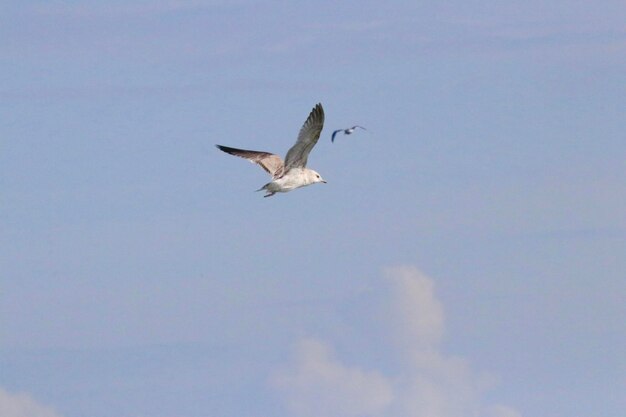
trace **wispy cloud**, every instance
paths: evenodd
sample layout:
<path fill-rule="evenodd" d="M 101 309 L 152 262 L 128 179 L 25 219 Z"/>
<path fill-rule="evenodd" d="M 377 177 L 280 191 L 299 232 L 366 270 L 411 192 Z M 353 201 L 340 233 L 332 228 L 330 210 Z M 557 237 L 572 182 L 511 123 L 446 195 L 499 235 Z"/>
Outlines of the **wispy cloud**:
<path fill-rule="evenodd" d="M 131 3 L 123 2 L 115 3 L 69 4 L 64 3 L 38 4 L 32 7 L 32 11 L 38 14 L 53 16 L 61 16 L 75 18 L 82 18 L 108 16 L 132 16 L 156 14 L 161 14 L 184 11 L 200 10 L 229 4 L 229 2 L 218 0 L 213 1 L 201 0 L 160 0 L 162 1 L 141 2 Z"/>
<path fill-rule="evenodd" d="M 444 321 L 443 306 L 435 295 L 434 281 L 413 267 L 390 268 L 385 272 L 391 291 L 387 306 L 388 321 L 396 336 L 390 353 L 402 357 L 402 370 L 391 374 L 372 366 L 368 369 L 346 364 L 334 356 L 330 343 L 315 339 L 304 339 L 298 345 L 293 360 L 273 376 L 272 382 L 281 393 L 290 412 L 300 417 L 340 417 L 363 416 L 414 417 L 465 417 L 469 415 L 491 417 L 521 417 L 515 409 L 501 405 L 486 405 L 482 398 L 484 393 L 492 384 L 493 379 L 483 374 L 472 371 L 465 359 L 446 355 L 439 346 L 444 333 Z"/>
<path fill-rule="evenodd" d="M 1 388 L 0 389 L 0 416 L 5 417 L 60 417 L 60 415 L 51 408 L 39 404 L 27 394 L 22 393 L 14 394 L 8 392 Z"/>

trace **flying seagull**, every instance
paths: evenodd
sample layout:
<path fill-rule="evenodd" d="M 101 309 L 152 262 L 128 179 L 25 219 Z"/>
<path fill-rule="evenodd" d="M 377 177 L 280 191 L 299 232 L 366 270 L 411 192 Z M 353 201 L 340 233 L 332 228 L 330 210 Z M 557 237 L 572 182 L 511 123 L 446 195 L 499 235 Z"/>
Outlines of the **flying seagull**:
<path fill-rule="evenodd" d="M 288 192 L 301 187 L 321 182 L 327 183 L 316 171 L 306 168 L 307 159 L 309 154 L 319 139 L 324 124 L 324 112 L 320 102 L 312 110 L 300 131 L 295 144 L 288 150 L 284 163 L 280 156 L 268 152 L 239 149 L 218 145 L 217 148 L 232 155 L 244 158 L 258 165 L 271 175 L 272 181 L 266 184 L 257 191 L 265 190 L 265 197 L 269 197 L 278 192 Z"/>
<path fill-rule="evenodd" d="M 336 134 L 342 131 L 345 135 L 349 135 L 351 134 L 356 130 L 354 129 L 358 128 L 365 130 L 368 130 L 363 127 L 358 125 L 356 125 L 346 129 L 340 129 L 336 130 L 332 133 L 331 142 L 334 142 Z"/>

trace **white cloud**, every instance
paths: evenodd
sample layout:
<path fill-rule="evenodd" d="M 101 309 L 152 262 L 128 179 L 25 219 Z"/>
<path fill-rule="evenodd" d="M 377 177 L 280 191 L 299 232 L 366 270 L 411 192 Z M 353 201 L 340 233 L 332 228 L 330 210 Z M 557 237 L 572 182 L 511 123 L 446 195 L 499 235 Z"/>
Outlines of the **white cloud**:
<path fill-rule="evenodd" d="M 388 304 L 390 326 L 396 334 L 396 350 L 403 355 L 405 362 L 404 372 L 396 387 L 398 400 L 393 415 L 407 416 L 449 417 L 476 415 L 479 411 L 478 399 L 485 386 L 485 379 L 473 374 L 465 360 L 461 358 L 443 355 L 439 346 L 445 331 L 445 319 L 442 303 L 435 297 L 435 288 L 433 280 L 414 267 L 396 267 L 385 270 L 385 275 L 391 286 L 391 294 Z"/>
<path fill-rule="evenodd" d="M 0 388 L 0 416 L 5 417 L 61 417 L 53 409 L 39 404 L 28 395 L 24 393 L 12 394 Z"/>
<path fill-rule="evenodd" d="M 364 416 L 403 417 L 522 417 L 516 410 L 502 405 L 486 406 L 481 399 L 485 391 L 492 383 L 487 376 L 474 372 L 463 358 L 446 355 L 439 346 L 445 330 L 443 307 L 435 294 L 434 281 L 414 267 L 398 267 L 386 270 L 385 275 L 391 287 L 388 303 L 387 325 L 391 328 L 395 336 L 393 345 L 389 347 L 389 354 L 402 358 L 402 370 L 388 376 L 383 369 L 367 370 L 353 366 L 347 366 L 334 356 L 329 344 L 316 339 L 304 339 L 298 346 L 294 360 L 274 376 L 273 381 L 284 397 L 287 407 L 292 414 L 299 417 L 341 417 Z"/>
<path fill-rule="evenodd" d="M 443 335 L 444 329 L 444 318 L 443 307 L 434 294 L 434 282 L 414 267 L 397 267 L 387 269 L 384 274 L 390 282 L 392 292 L 390 302 L 391 321 L 402 348 L 411 351 L 417 350 L 424 351 L 430 351 L 436 348 Z"/>
<path fill-rule="evenodd" d="M 356 368 L 347 367 L 336 360 L 329 346 L 319 340 L 311 339 L 306 339 L 299 342 L 294 362 L 290 368 L 278 373 L 274 377 L 274 384 L 286 393 L 289 408 L 299 416 L 312 417 L 326 417 L 335 415 L 346 416 L 363 416 L 378 415 L 392 400 L 392 387 L 386 379 L 376 372 L 366 372 Z"/>

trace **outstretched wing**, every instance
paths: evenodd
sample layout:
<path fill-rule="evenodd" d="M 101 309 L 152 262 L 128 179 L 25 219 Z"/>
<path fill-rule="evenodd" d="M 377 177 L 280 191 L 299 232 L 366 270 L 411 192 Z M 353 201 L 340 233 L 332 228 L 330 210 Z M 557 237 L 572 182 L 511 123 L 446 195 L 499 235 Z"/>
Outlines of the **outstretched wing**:
<path fill-rule="evenodd" d="M 339 130 L 335 130 L 332 134 L 331 138 L 331 142 L 334 142 L 336 134 L 342 131 L 344 129 L 337 129 Z"/>
<path fill-rule="evenodd" d="M 318 103 L 312 110 L 300 131 L 296 142 L 288 151 L 285 159 L 284 172 L 288 172 L 291 168 L 300 167 L 305 167 L 307 162 L 308 155 L 319 139 L 323 127 L 324 119 L 324 112 L 321 103 Z"/>
<path fill-rule="evenodd" d="M 240 149 L 228 147 L 220 145 L 216 145 L 216 147 L 226 153 L 246 159 L 253 163 L 257 164 L 260 166 L 273 177 L 282 175 L 284 165 L 280 156 L 266 152 Z"/>
<path fill-rule="evenodd" d="M 361 126 L 357 125 L 356 125 L 352 127 L 352 129 L 361 128 L 359 129 L 367 130 L 367 129 Z"/>

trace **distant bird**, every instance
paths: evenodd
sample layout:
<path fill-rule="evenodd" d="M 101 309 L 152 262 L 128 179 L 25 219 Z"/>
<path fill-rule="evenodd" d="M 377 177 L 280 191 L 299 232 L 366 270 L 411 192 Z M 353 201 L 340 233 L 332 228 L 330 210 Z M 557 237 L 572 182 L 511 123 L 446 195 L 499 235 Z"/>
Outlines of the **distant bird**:
<path fill-rule="evenodd" d="M 356 130 L 354 129 L 358 128 L 365 130 L 368 130 L 363 127 L 358 125 L 356 125 L 346 129 L 340 129 L 336 130 L 332 133 L 331 142 L 334 142 L 336 134 L 342 131 L 345 135 L 349 135 L 351 134 Z"/>
<path fill-rule="evenodd" d="M 324 124 L 324 112 L 320 102 L 312 110 L 300 131 L 295 144 L 288 150 L 284 163 L 280 156 L 267 152 L 239 149 L 218 145 L 217 148 L 227 153 L 244 158 L 259 165 L 272 176 L 272 181 L 266 184 L 257 191 L 265 190 L 265 197 L 269 197 L 278 192 L 288 192 L 298 188 L 316 183 L 327 183 L 318 173 L 311 169 L 306 168 L 307 159 L 309 154 L 319 139 Z"/>

